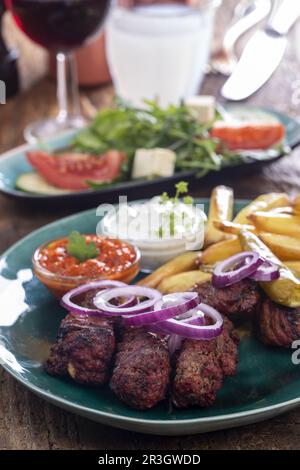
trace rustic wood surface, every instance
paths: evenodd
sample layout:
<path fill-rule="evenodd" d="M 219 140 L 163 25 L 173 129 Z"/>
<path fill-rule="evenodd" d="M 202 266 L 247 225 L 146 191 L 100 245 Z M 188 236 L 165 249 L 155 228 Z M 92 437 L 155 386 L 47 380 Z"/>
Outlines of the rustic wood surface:
<path fill-rule="evenodd" d="M 124 431 L 97 424 L 64 411 L 43 401 L 24 388 L 0 368 L 0 449 L 171 449 L 178 450 L 191 449 L 195 450 L 208 449 L 300 449 L 300 409 L 265 422 L 235 429 L 200 435 L 181 437 L 159 437 L 143 435 Z M 5 151 L 23 142 L 22 131 L 26 124 L 40 117 L 55 113 L 56 108 L 55 93 L 55 84 L 46 78 L 40 78 L 45 68 L 45 54 L 15 30 L 9 18 L 7 18 L 6 32 L 9 41 L 19 46 L 21 53 L 21 63 L 24 92 L 0 108 L 0 151 Z M 295 150 L 292 156 L 288 156 L 277 162 L 243 176 L 236 175 L 235 170 L 221 182 L 233 186 L 237 197 L 251 197 L 263 192 L 284 190 L 292 194 L 300 191 L 300 150 Z M 299 24 L 291 34 L 288 51 L 282 64 L 269 83 L 248 102 L 269 105 L 297 117 L 299 111 L 300 63 L 297 54 L 297 38 L 300 29 Z M 0 251 L 3 251 L 16 241 L 34 229 L 70 213 L 72 210 L 52 210 L 50 206 L 39 209 L 21 205 L 0 195 Z M 217 22 L 216 37 L 220 38 L 231 17 L 232 9 L 238 0 L 224 0 Z M 112 87 L 105 87 L 95 90 L 83 91 L 95 104 L 100 106 L 109 103 L 113 95 Z M 218 95 L 223 78 L 208 76 L 205 82 L 203 92 Z M 209 196 L 212 184 L 201 180 L 195 195 Z"/>

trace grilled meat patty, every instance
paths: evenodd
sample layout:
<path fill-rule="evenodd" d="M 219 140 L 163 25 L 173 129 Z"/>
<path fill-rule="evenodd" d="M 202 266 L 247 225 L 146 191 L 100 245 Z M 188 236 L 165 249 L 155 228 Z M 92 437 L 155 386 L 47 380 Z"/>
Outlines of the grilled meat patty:
<path fill-rule="evenodd" d="M 238 359 L 238 339 L 234 332 L 232 322 L 225 317 L 223 331 L 220 336 L 213 340 L 208 341 L 188 340 L 184 340 L 181 349 L 175 358 L 175 373 L 172 385 L 172 399 L 175 406 L 182 408 L 192 406 L 209 407 L 214 403 L 218 391 L 221 387 L 225 376 L 232 376 L 236 374 Z"/>
<path fill-rule="evenodd" d="M 197 292 L 202 302 L 211 306 L 217 310 L 222 314 L 228 316 L 233 321 L 252 317 L 258 310 L 260 303 L 260 292 L 257 282 L 249 279 L 244 279 L 238 283 L 222 288 L 214 288 L 210 281 L 196 285 L 193 290 Z"/>
<path fill-rule="evenodd" d="M 58 334 L 56 342 L 51 349 L 50 355 L 45 365 L 46 370 L 50 375 L 68 376 L 77 382 L 88 385 L 101 385 L 108 381 L 111 361 L 115 348 L 115 336 L 112 322 L 109 319 L 92 316 L 69 314 L 62 322 Z"/>
<path fill-rule="evenodd" d="M 139 329 L 130 329 L 125 331 L 123 339 L 118 346 L 118 351 L 110 386 L 119 399 L 131 407 L 142 410 L 151 408 L 161 401 L 165 398 L 169 382 L 170 368 L 169 352 L 165 341 L 151 334 Z"/>
<path fill-rule="evenodd" d="M 259 312 L 257 317 L 258 319 L 258 329 L 260 338 L 265 344 L 279 346 L 287 348 L 290 348 L 294 340 L 300 339 L 300 308 L 294 309 L 282 306 L 275 303 L 268 299 L 265 299 Z"/>

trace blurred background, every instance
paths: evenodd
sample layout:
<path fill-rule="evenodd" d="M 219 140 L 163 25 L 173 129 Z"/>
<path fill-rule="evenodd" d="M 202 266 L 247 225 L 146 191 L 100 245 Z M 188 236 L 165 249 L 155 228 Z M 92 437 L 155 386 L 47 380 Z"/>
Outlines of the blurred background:
<path fill-rule="evenodd" d="M 48 51 L 29 39 L 17 26 L 10 12 L 5 12 L 2 21 L 2 35 L 7 47 L 16 61 L 18 73 L 18 82 L 12 91 L 12 96 L 5 106 L 0 107 L 0 119 L 2 128 L 0 146 L 1 151 L 9 148 L 23 141 L 21 129 L 30 123 L 42 118 L 53 116 L 57 113 L 55 53 Z M 94 112 L 94 108 L 109 105 L 113 98 L 115 91 L 111 83 L 111 75 L 114 75 L 115 87 L 126 94 L 126 85 L 118 80 L 120 76 L 126 81 L 126 70 L 122 68 L 122 57 L 126 57 L 127 50 L 120 51 L 122 44 L 117 42 L 117 36 L 113 30 L 118 28 L 118 18 L 113 18 L 114 22 L 110 19 L 101 34 L 76 51 L 81 103 L 84 113 L 88 116 Z M 205 53 L 197 66 L 201 68 L 206 60 L 206 49 L 209 48 L 216 65 L 214 70 L 213 60 L 207 62 L 206 73 L 201 89 L 201 94 L 218 94 L 227 77 L 218 68 L 217 59 L 222 59 L 222 47 L 229 29 L 243 17 L 253 6 L 258 4 L 266 6 L 266 0 L 224 0 L 219 8 L 220 1 L 210 2 L 216 9 L 214 28 L 205 35 L 203 26 L 193 40 L 201 42 L 198 53 Z M 261 102 L 262 92 L 265 106 L 273 104 L 273 91 L 276 87 L 276 80 L 282 84 L 282 76 L 287 76 L 287 87 L 297 81 L 297 68 L 288 57 L 297 46 L 300 28 L 298 21 L 290 34 L 286 57 L 280 66 L 280 73 L 276 72 L 272 78 L 272 87 L 263 88 L 252 98 L 252 102 Z M 248 28 L 243 25 L 245 31 L 235 30 L 226 40 L 234 42 L 234 51 L 238 58 L 253 32 L 253 28 Z M 282 111 L 295 115 L 293 103 L 283 99 L 280 105 Z M 265 24 L 268 16 L 266 11 L 259 11 L 262 17 L 259 23 L 259 17 L 255 18 L 254 27 Z M 189 45 L 178 44 L 177 57 L 186 56 Z M 109 67 L 104 45 L 109 33 L 111 38 L 109 48 L 110 54 Z M 138 71 L 131 74 L 132 88 L 136 88 Z M 133 0 L 121 0 L 121 6 L 132 7 Z M 137 40 L 136 47 L 140 46 L 140 51 L 135 51 L 135 58 L 140 53 L 142 58 L 143 49 Z M 276 101 L 280 102 L 281 86 L 278 86 Z M 198 3 L 202 0 L 189 0 L 189 4 Z M 171 69 L 172 85 L 176 78 Z M 18 112 L 20 101 L 22 105 L 22 113 Z M 151 3 L 144 0 L 138 5 Z M 129 23 L 132 33 L 134 25 Z M 208 27 L 213 27 L 213 19 Z M 216 97 L 222 101 L 222 96 Z M 128 56 L 128 61 L 133 59 Z M 184 21 L 180 19 L 182 26 Z"/>

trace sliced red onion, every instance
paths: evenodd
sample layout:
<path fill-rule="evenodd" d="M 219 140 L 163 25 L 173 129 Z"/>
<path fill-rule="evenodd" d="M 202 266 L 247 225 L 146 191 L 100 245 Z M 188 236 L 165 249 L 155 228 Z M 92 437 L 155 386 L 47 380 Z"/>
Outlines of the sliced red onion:
<path fill-rule="evenodd" d="M 205 324 L 205 320 L 204 313 L 196 308 L 192 310 L 183 314 L 176 318 L 177 320 L 184 321 L 187 323 L 203 325 Z M 170 356 L 172 356 L 177 350 L 181 348 L 182 342 L 185 338 L 176 334 L 171 334 L 168 339 L 168 347 Z M 159 327 L 159 323 L 154 324 L 149 326 L 147 329 L 149 332 L 161 335 L 161 334 L 166 335 L 163 329 Z"/>
<path fill-rule="evenodd" d="M 212 278 L 212 283 L 214 287 L 219 288 L 223 288 L 230 285 L 234 284 L 248 277 L 257 271 L 259 267 L 263 264 L 264 260 L 260 258 L 259 254 L 255 252 L 247 251 L 248 252 L 243 252 L 233 256 L 217 264 L 214 270 Z M 237 265 L 238 267 L 234 269 Z"/>
<path fill-rule="evenodd" d="M 221 334 L 223 321 L 220 314 L 212 308 L 204 304 L 199 305 L 200 301 L 197 292 L 186 292 L 162 296 L 157 290 L 141 286 L 128 286 L 118 281 L 110 281 L 96 281 L 79 287 L 71 291 L 62 298 L 62 305 L 69 310 L 79 313 L 90 314 L 115 315 L 122 316 L 125 323 L 132 326 L 148 325 L 148 331 L 160 334 L 175 335 L 195 339 L 211 339 Z M 102 289 L 93 299 L 96 309 L 85 308 L 73 303 L 71 299 L 92 289 Z M 120 298 L 127 298 L 126 302 L 119 306 L 112 305 L 111 300 Z M 205 314 L 214 320 L 214 325 L 205 325 Z M 149 299 L 137 303 L 139 298 L 145 298 Z M 175 344 L 179 345 L 179 338 Z M 119 287 L 110 287 L 114 285 Z"/>
<path fill-rule="evenodd" d="M 177 320 L 187 323 L 187 324 L 206 325 L 204 312 L 201 310 L 203 303 L 200 303 L 196 309 L 191 310 L 186 314 L 176 317 L 176 321 Z"/>
<path fill-rule="evenodd" d="M 182 293 L 170 294 L 163 296 L 161 300 L 155 304 L 154 311 L 142 313 L 137 315 L 129 316 L 124 319 L 124 323 L 128 326 L 138 327 L 164 321 L 177 316 L 184 314 L 197 306 L 200 302 L 198 294 L 195 292 L 184 292 Z"/>
<path fill-rule="evenodd" d="M 214 320 L 214 324 L 210 325 L 203 325 L 203 318 L 200 316 L 198 320 L 198 325 L 196 318 L 191 321 L 189 319 L 182 321 L 173 318 L 163 322 L 161 322 L 157 325 L 167 334 L 175 334 L 186 338 L 198 340 L 209 340 L 215 338 L 220 335 L 222 331 L 223 321 L 222 317 L 218 311 L 209 306 L 202 303 L 197 309 Z"/>
<path fill-rule="evenodd" d="M 267 260 L 257 269 L 258 270 L 248 277 L 251 279 L 257 281 L 269 282 L 278 279 L 280 276 L 280 271 L 278 265 L 268 260 Z"/>
<path fill-rule="evenodd" d="M 195 309 L 188 312 L 176 318 L 176 320 L 180 320 L 187 323 L 188 324 L 201 325 L 205 325 L 205 318 L 204 313 L 200 311 L 200 306 L 199 309 Z M 181 336 L 176 334 L 171 334 L 169 337 L 168 341 L 168 345 L 170 356 L 172 356 L 176 351 L 177 350 L 181 348 L 182 342 L 185 338 Z M 158 329 L 159 328 L 159 324 L 157 324 Z"/>
<path fill-rule="evenodd" d="M 168 343 L 168 347 L 170 356 L 172 356 L 177 350 L 181 348 L 181 345 L 184 338 L 178 335 L 174 334 L 173 334 L 169 336 Z"/>
<path fill-rule="evenodd" d="M 193 309 L 187 312 L 176 317 L 176 319 L 180 321 L 184 321 L 187 323 L 189 323 L 201 325 L 205 325 L 205 317 L 203 312 L 198 309 L 201 307 Z M 160 328 L 160 324 L 158 321 L 157 323 L 149 324 L 151 325 L 147 326 L 147 331 L 157 334 L 161 334 L 165 335 L 166 334 L 164 329 Z"/>
<path fill-rule="evenodd" d="M 148 332 L 156 334 L 165 336 L 166 335 L 164 330 L 159 327 L 159 323 L 155 323 L 147 326 L 147 330 Z"/>
<path fill-rule="evenodd" d="M 100 310 L 106 314 L 122 316 L 136 314 L 151 310 L 158 301 L 162 298 L 162 294 L 156 290 L 151 288 L 140 286 L 125 286 L 117 288 L 113 288 L 95 295 L 93 302 L 97 309 Z M 122 297 L 128 298 L 132 296 L 137 297 L 145 297 L 149 300 L 144 300 L 130 307 L 118 306 L 111 304 L 111 300 Z"/>
<path fill-rule="evenodd" d="M 99 315 L 99 309 L 93 309 L 81 306 L 73 302 L 71 299 L 79 295 L 87 292 L 91 290 L 98 289 L 102 291 L 112 288 L 119 287 L 123 287 L 128 285 L 120 281 L 108 280 L 101 280 L 99 281 L 94 281 L 77 287 L 71 290 L 62 297 L 61 301 L 61 305 L 67 310 L 72 312 L 78 314 Z M 129 307 L 135 303 L 135 296 L 130 296 L 120 307 Z"/>

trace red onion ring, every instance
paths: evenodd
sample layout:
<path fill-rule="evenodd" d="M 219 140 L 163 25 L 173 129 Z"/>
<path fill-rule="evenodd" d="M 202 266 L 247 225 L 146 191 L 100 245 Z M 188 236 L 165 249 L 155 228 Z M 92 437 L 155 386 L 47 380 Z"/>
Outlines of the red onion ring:
<path fill-rule="evenodd" d="M 186 321 L 184 322 L 188 323 L 203 325 L 205 324 L 205 318 L 203 313 L 196 308 L 196 309 L 190 311 L 177 317 L 177 320 Z M 176 352 L 176 350 L 180 349 L 184 337 L 180 336 L 176 334 L 171 334 L 168 339 L 168 346 L 170 357 Z M 157 324 L 150 325 L 147 330 L 151 333 L 153 333 L 161 335 L 166 333 L 159 327 L 159 323 L 155 323 Z"/>
<path fill-rule="evenodd" d="M 202 313 L 199 309 L 195 309 L 193 310 L 187 313 L 191 314 L 187 318 L 186 314 L 181 316 L 182 317 L 186 316 L 184 317 L 186 318 L 177 318 L 175 319 L 180 320 L 189 324 L 205 325 L 205 318 L 203 312 Z M 168 343 L 169 353 L 171 357 L 176 351 L 177 350 L 181 348 L 182 343 L 184 339 L 184 337 L 174 333 L 169 336 Z"/>
<path fill-rule="evenodd" d="M 219 288 L 223 288 L 230 285 L 234 284 L 246 278 L 255 273 L 258 269 L 264 262 L 257 252 L 246 251 L 233 256 L 217 264 L 214 270 L 212 278 L 212 283 L 214 287 Z M 235 266 L 239 266 L 237 268 L 230 271 L 227 270 Z"/>
<path fill-rule="evenodd" d="M 209 325 L 197 324 L 197 320 L 189 321 L 189 319 L 182 321 L 173 318 L 158 324 L 159 328 L 161 328 L 165 333 L 174 334 L 185 337 L 186 338 L 198 340 L 210 340 L 215 338 L 221 334 L 223 325 L 223 320 L 221 314 L 211 307 L 205 304 L 201 304 L 198 308 L 198 310 L 213 319 L 215 323 L 213 325 Z M 202 322 L 202 317 L 200 317 L 199 321 Z"/>
<path fill-rule="evenodd" d="M 184 338 L 178 335 L 174 334 L 173 334 L 169 336 L 168 343 L 168 347 L 170 356 L 174 356 L 173 355 L 177 350 L 181 348 L 182 342 Z"/>
<path fill-rule="evenodd" d="M 77 287 L 71 290 L 63 296 L 60 303 L 67 310 L 74 313 L 79 314 L 98 315 L 100 314 L 99 309 L 92 309 L 87 307 L 83 307 L 73 302 L 72 303 L 72 298 L 76 296 L 87 292 L 91 290 L 96 289 L 106 290 L 113 287 L 123 287 L 128 285 L 120 281 L 108 280 L 101 280 L 99 281 L 94 281 Z M 120 307 L 129 307 L 134 304 L 135 300 L 134 296 L 130 296 Z"/>
<path fill-rule="evenodd" d="M 201 306 L 206 304 L 204 304 L 200 303 L 196 309 L 191 310 L 186 314 L 176 317 L 176 321 L 177 320 L 190 324 L 195 324 L 200 325 L 202 326 L 206 324 L 205 321 L 205 316 L 201 309 Z"/>
<path fill-rule="evenodd" d="M 249 276 L 249 278 L 256 281 L 269 282 L 278 279 L 280 276 L 280 271 L 278 265 L 268 260 L 266 260 L 257 270 L 256 272 Z"/>
<path fill-rule="evenodd" d="M 124 323 L 128 326 L 138 327 L 164 321 L 169 319 L 186 313 L 197 306 L 200 302 L 198 294 L 195 292 L 185 292 L 181 293 L 164 295 L 161 300 L 154 305 L 154 311 L 129 316 L 124 319 Z"/>
<path fill-rule="evenodd" d="M 159 323 L 155 323 L 148 326 L 147 329 L 148 332 L 160 335 L 164 335 L 165 337 L 165 331 L 163 330 L 159 327 Z"/>
<path fill-rule="evenodd" d="M 142 313 L 151 309 L 162 298 L 162 294 L 156 290 L 151 288 L 140 286 L 125 286 L 110 289 L 104 292 L 100 292 L 94 297 L 93 301 L 96 308 L 105 314 L 122 316 Z M 142 297 L 146 297 L 150 300 L 146 300 L 129 307 L 119 306 L 115 306 L 111 304 L 111 300 L 121 297 L 130 297 L 128 296 Z"/>
<path fill-rule="evenodd" d="M 74 289 L 64 296 L 61 304 L 68 309 L 77 313 L 91 314 L 112 315 L 122 316 L 124 322 L 128 325 L 135 326 L 148 325 L 148 330 L 157 334 L 170 335 L 176 335 L 197 340 L 214 338 L 221 333 L 223 321 L 221 315 L 214 309 L 204 304 L 199 305 L 200 301 L 197 292 L 188 292 L 173 294 L 162 296 L 157 290 L 140 286 L 128 286 L 117 281 L 96 281 Z M 93 300 L 96 309 L 85 308 L 73 303 L 71 299 L 75 296 L 93 289 L 99 288 L 106 289 L 96 294 Z M 130 298 L 124 304 L 116 306 L 111 303 L 112 300 L 121 297 Z M 214 321 L 214 325 L 206 325 L 204 315 L 211 317 Z M 139 297 L 146 297 L 149 299 L 136 303 Z M 118 284 L 118 287 L 106 288 L 116 284 Z"/>
<path fill-rule="evenodd" d="M 175 318 L 180 321 L 184 321 L 187 323 L 197 324 L 201 325 L 205 325 L 205 320 L 204 313 L 199 310 L 200 307 L 189 311 L 184 314 L 178 316 L 178 317 Z M 156 323 L 151 324 L 147 327 L 147 331 L 157 334 L 161 334 L 165 335 L 165 330 L 159 327 L 160 323 L 158 322 Z"/>

